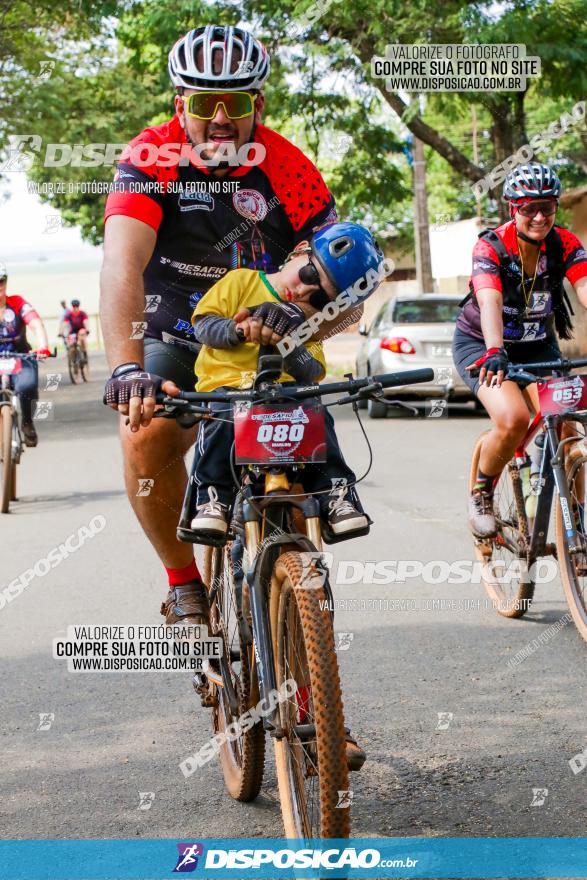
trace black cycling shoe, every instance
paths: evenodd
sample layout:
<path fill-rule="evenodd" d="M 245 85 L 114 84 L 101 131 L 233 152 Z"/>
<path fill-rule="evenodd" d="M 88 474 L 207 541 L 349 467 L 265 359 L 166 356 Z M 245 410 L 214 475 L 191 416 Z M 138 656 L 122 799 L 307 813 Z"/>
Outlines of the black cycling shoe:
<path fill-rule="evenodd" d="M 208 626 L 209 618 L 209 607 L 206 589 L 200 579 L 187 584 L 171 587 L 166 600 L 161 606 L 161 614 L 166 617 L 166 624 L 170 625 L 181 624 L 188 626 L 193 625 L 199 625 Z"/>
<path fill-rule="evenodd" d="M 38 443 L 38 436 L 35 427 L 32 422 L 22 422 L 22 429 L 24 437 L 25 445 L 28 447 L 36 447 Z"/>

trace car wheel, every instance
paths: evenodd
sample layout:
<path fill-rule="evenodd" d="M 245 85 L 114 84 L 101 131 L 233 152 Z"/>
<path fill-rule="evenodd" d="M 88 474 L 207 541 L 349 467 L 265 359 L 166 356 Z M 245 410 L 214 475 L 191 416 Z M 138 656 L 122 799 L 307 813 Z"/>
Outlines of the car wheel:
<path fill-rule="evenodd" d="M 387 414 L 387 406 L 382 402 L 369 399 L 367 403 L 368 413 L 369 418 L 375 419 L 386 418 Z"/>

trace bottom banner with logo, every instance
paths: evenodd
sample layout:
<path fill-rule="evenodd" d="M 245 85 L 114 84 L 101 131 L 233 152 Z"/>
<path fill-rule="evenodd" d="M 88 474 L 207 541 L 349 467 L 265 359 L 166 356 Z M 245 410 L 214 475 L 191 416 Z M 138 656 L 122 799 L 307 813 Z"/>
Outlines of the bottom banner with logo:
<path fill-rule="evenodd" d="M 281 839 L 199 839 L 189 840 L 0 840 L 0 876 L 4 880 L 157 880 L 190 873 L 194 878 L 260 878 L 378 878 L 511 878 L 587 878 L 587 838 L 387 838 L 296 841 Z"/>

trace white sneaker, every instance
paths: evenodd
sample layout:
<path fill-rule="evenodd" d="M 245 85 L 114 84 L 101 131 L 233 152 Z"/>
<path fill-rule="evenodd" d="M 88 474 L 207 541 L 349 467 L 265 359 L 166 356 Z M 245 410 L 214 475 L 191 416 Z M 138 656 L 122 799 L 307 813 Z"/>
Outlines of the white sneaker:
<path fill-rule="evenodd" d="M 197 507 L 198 512 L 191 522 L 191 528 L 194 530 L 213 532 L 224 535 L 227 531 L 228 525 L 226 518 L 227 506 L 221 504 L 218 500 L 218 496 L 215 488 L 211 485 L 208 489 L 209 502 Z"/>

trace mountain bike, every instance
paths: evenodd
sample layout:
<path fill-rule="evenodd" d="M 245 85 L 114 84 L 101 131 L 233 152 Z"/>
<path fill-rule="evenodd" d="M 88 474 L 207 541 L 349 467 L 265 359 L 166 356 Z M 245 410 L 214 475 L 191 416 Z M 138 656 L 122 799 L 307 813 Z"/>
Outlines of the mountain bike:
<path fill-rule="evenodd" d="M 22 369 L 22 362 L 28 360 L 37 360 L 37 355 L 32 353 L 0 352 L 0 513 L 8 513 L 10 502 L 17 500 L 16 490 L 17 480 L 16 470 L 25 447 L 21 426 L 21 408 L 19 396 L 14 390 L 12 377 L 16 376 Z"/>
<path fill-rule="evenodd" d="M 587 376 L 570 375 L 570 370 L 587 365 L 587 358 L 571 360 L 562 359 L 522 365 L 510 364 L 505 378 L 517 382 L 522 389 L 537 381 L 541 411 L 535 414 L 515 455 L 501 474 L 494 491 L 494 510 L 498 527 L 497 535 L 491 539 L 475 539 L 476 556 L 482 563 L 482 577 L 485 588 L 497 611 L 507 618 L 520 618 L 528 611 L 534 595 L 537 559 L 550 555 L 558 560 L 563 587 L 572 617 L 581 636 L 587 641 L 587 540 L 584 511 L 587 458 Z M 477 442 L 471 463 L 470 489 L 475 482 L 484 435 Z M 555 543 L 547 541 L 553 498 L 555 502 Z M 573 434 L 566 437 L 562 426 L 571 424 Z M 535 438 L 534 450 L 529 448 Z"/>
<path fill-rule="evenodd" d="M 78 384 L 82 381 L 87 383 L 88 360 L 86 351 L 80 346 L 77 333 L 72 333 L 67 335 L 64 339 L 66 345 L 68 369 L 70 380 L 73 384 Z"/>
<path fill-rule="evenodd" d="M 204 577 L 210 601 L 210 635 L 223 638 L 224 652 L 221 661 L 209 661 L 207 672 L 196 674 L 194 684 L 204 704 L 212 708 L 213 733 L 234 732 L 234 723 L 255 707 L 265 707 L 261 717 L 225 738 L 219 756 L 227 790 L 235 800 L 253 801 L 262 786 L 266 733 L 273 737 L 280 801 L 286 836 L 293 838 L 346 838 L 350 833 L 350 809 L 339 804 L 349 788 L 342 695 L 334 639 L 331 588 L 321 554 L 323 538 L 331 542 L 339 540 L 320 519 L 319 499 L 303 490 L 304 463 L 326 461 L 324 407 L 352 404 L 358 419 L 357 403 L 367 395 L 382 400 L 384 388 L 432 380 L 433 370 L 424 369 L 304 387 L 279 385 L 282 358 L 272 355 L 261 357 L 255 387 L 247 390 L 181 393 L 178 398 L 158 398 L 165 406 L 155 415 L 175 418 L 186 427 L 212 415 L 204 404 L 223 401 L 234 416 L 235 441 L 230 463 L 238 490 L 227 537 L 209 538 L 205 553 Z M 193 483 L 190 479 L 178 529 L 180 540 L 197 540 L 190 531 Z M 323 404 L 320 397 L 342 393 L 333 403 Z M 275 693 L 287 696 L 276 702 Z"/>

